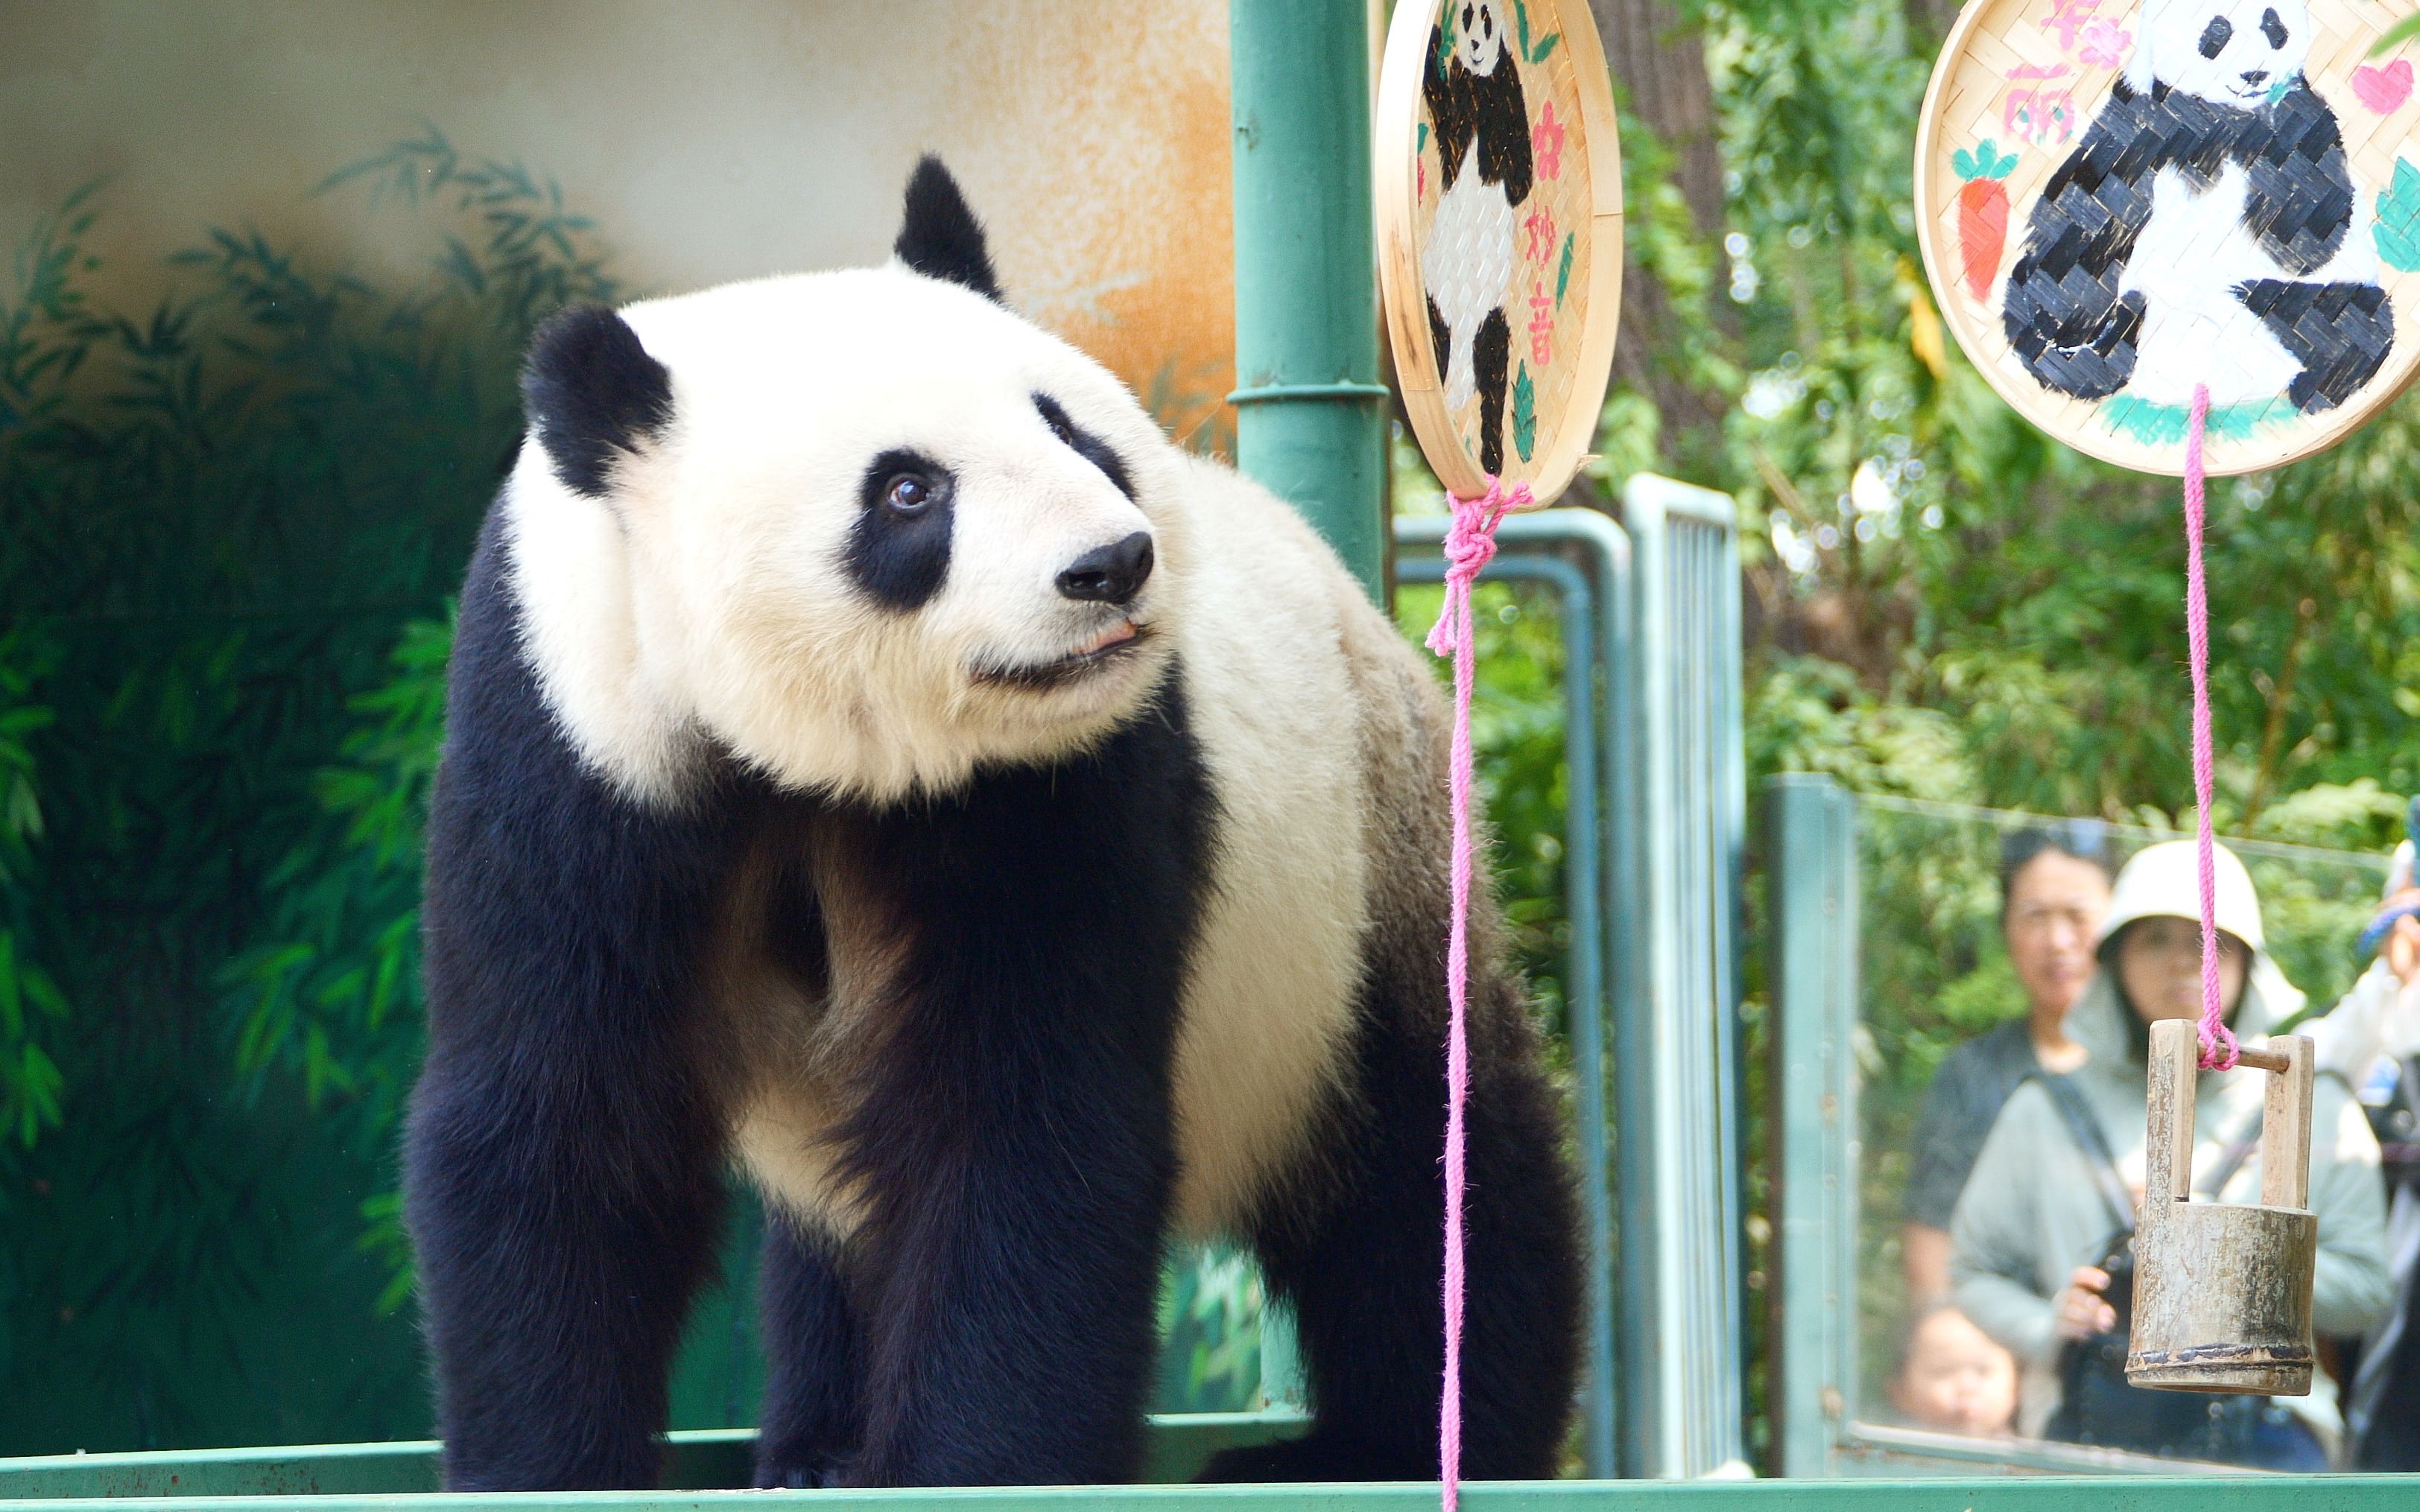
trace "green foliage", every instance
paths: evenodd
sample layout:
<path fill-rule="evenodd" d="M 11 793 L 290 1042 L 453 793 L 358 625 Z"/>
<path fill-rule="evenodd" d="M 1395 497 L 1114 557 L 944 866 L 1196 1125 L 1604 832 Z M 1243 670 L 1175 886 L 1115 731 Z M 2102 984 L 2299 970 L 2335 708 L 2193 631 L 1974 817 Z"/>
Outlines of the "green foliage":
<path fill-rule="evenodd" d="M 39 645 L 24 634 L 0 632 L 0 1138 L 29 1151 L 44 1130 L 60 1122 L 65 1081 L 46 1042 L 70 1016 L 70 1008 L 53 978 L 35 956 L 31 932 L 39 882 L 37 845 L 42 834 L 42 812 L 35 783 L 36 765 L 30 742 L 55 720 L 53 709 L 36 700 L 40 671 L 34 662 Z M 6 1197 L 0 1197 L 0 1215 L 7 1212 Z"/>
<path fill-rule="evenodd" d="M 1535 387 L 1523 362 L 1519 367 L 1512 392 L 1511 421 L 1513 440 L 1519 456 L 1525 461 L 1529 459 L 1534 449 L 1536 426 Z"/>
<path fill-rule="evenodd" d="M 2381 258 L 2397 270 L 2411 271 L 2420 268 L 2420 171 L 2407 160 L 2398 156 L 2389 187 L 2379 194 L 2376 207 L 2375 243 Z"/>
<path fill-rule="evenodd" d="M 427 276 L 380 287 L 249 233 L 212 229 L 169 259 L 175 292 L 146 313 L 100 310 L 83 289 L 99 193 L 83 192 L 26 239 L 0 313 L 0 1219 L 11 1231 L 0 1274 L 0 1452 L 408 1436 L 427 1424 L 416 1342 L 405 1298 L 388 1153 L 419 1036 L 414 929 L 419 821 L 440 712 L 445 604 L 520 424 L 515 375 L 530 324 L 567 299 L 609 299 L 613 285 L 558 190 L 512 164 L 461 158 L 433 131 L 330 178 L 323 191 L 383 196 L 436 239 Z"/>
<path fill-rule="evenodd" d="M 1952 166 L 1962 180 L 2002 179 L 2014 171 L 2019 160 L 2018 152 L 2012 149 L 2004 157 L 1998 154 L 1994 141 L 1985 139 L 1974 150 L 1959 149 L 1953 153 Z"/>
<path fill-rule="evenodd" d="M 348 701 L 358 724 L 341 744 L 342 762 L 318 773 L 314 787 L 323 819 L 271 870 L 264 941 L 236 955 L 224 973 L 234 1027 L 233 1069 L 256 1093 L 274 1079 L 298 1083 L 308 1108 L 344 1107 L 372 1143 L 384 1143 L 394 1128 L 421 1046 L 417 972 L 419 866 L 426 800 L 442 736 L 445 671 L 452 640 L 451 619 L 409 623 L 389 659 L 390 678 Z M 375 1226 L 393 1222 L 392 1204 L 380 1196 L 364 1210 Z M 374 1237 L 373 1247 L 393 1258 L 400 1245 Z"/>
<path fill-rule="evenodd" d="M 2420 35 L 2420 12 L 2404 17 L 2387 28 L 2369 51 L 2368 56 L 2379 56 Z"/>
<path fill-rule="evenodd" d="M 1260 1319 L 1264 1298 L 1260 1273 L 1248 1254 L 1226 1246 L 1212 1246 L 1183 1254 L 1171 1268 L 1158 1303 L 1159 1330 L 1163 1340 L 1156 1410 L 1166 1412 L 1231 1412 L 1256 1409 L 1260 1402 Z"/>
<path fill-rule="evenodd" d="M 1946 336 L 1918 267 L 1910 198 L 1914 126 L 1931 64 L 1930 39 L 1911 38 L 1901 8 L 1865 0 L 1706 0 L 1684 8 L 1703 28 L 1727 168 L 1730 296 L 1718 312 L 1699 267 L 1716 255 L 1684 220 L 1654 213 L 1668 156 L 1650 132 L 1625 118 L 1625 150 L 1652 177 L 1633 207 L 1640 252 L 1678 312 L 1686 378 L 1730 400 L 1714 435 L 1684 414 L 1657 414 L 1655 395 L 1624 387 L 1609 402 L 1601 445 L 1608 485 L 1642 465 L 1700 477 L 1738 497 L 1750 573 L 1753 773 L 1797 767 L 1830 771 L 1861 789 L 2165 824 L 2187 801 L 2181 529 L 2176 483 L 2099 465 L 2049 440 L 2003 405 Z M 2275 472 L 2215 485 L 2209 543 L 2221 828 L 2334 844 L 2354 837 L 2278 831 L 2269 815 L 2298 793 L 2371 781 L 2388 795 L 2420 789 L 2420 404 L 2406 398 L 2337 450 Z M 2395 825 L 2380 807 L 2357 842 L 2390 843 Z M 1997 145 L 1964 164 L 1985 176 L 2003 167 Z"/>
<path fill-rule="evenodd" d="M 1522 57 L 1533 65 L 1543 64 L 1552 55 L 1561 39 L 1559 32 L 1544 34 L 1533 43 L 1529 17 L 1523 0 L 1515 0 L 1518 42 Z"/>

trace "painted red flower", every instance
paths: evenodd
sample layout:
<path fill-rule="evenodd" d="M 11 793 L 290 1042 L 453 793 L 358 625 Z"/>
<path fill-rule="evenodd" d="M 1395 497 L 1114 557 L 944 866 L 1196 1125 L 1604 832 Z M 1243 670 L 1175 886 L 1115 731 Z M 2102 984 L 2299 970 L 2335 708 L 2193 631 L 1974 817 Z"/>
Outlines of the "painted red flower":
<path fill-rule="evenodd" d="M 1565 140 L 1565 128 L 1556 118 L 1552 100 L 1544 105 L 1540 118 L 1533 129 L 1532 139 L 1533 158 L 1538 177 L 1548 179 L 1558 178 L 1559 172 L 1559 155 Z"/>
<path fill-rule="evenodd" d="M 2086 63 L 2099 67 L 2114 69 L 2124 66 L 2133 39 L 2133 34 L 2107 18 L 2095 18 L 2085 25 L 2080 33 L 2081 55 Z"/>

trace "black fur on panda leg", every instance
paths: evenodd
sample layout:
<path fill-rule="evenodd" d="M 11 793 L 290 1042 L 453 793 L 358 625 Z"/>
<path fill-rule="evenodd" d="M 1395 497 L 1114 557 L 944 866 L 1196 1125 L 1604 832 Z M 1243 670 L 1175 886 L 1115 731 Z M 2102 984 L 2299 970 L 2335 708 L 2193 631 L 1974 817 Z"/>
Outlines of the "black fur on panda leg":
<path fill-rule="evenodd" d="M 1377 983 L 1435 1010 L 1405 1014 L 1376 1000 L 1364 1011 L 1355 1055 L 1362 1106 L 1340 1130 L 1351 1152 L 1313 1217 L 1273 1211 L 1255 1239 L 1271 1288 L 1292 1302 L 1315 1417 L 1311 1434 L 1293 1443 L 1230 1451 L 1216 1458 L 1202 1478 L 1220 1481 L 1405 1480 L 1437 1476 L 1442 1339 L 1444 1070 L 1441 982 L 1420 980 L 1435 963 L 1424 951 L 1407 957 L 1396 981 Z M 1535 1041 L 1514 981 L 1483 976 L 1474 986 L 1471 1095 L 1467 1107 L 1466 1281 L 1463 1365 L 1463 1473 L 1469 1478 L 1545 1479 L 1557 1473 L 1578 1373 L 1583 1269 L 1575 1191 L 1560 1155 L 1564 1124 L 1555 1093 L 1537 1065 Z"/>
<path fill-rule="evenodd" d="M 1474 335 L 1473 348 L 1481 407 L 1481 466 L 1491 476 L 1500 475 L 1504 461 L 1504 420 L 1510 372 L 1510 328 L 1505 313 L 1500 308 L 1490 311 Z"/>
<path fill-rule="evenodd" d="M 1181 671 L 1171 671 L 1154 711 L 1059 767 L 990 770 L 959 794 L 849 816 L 835 836 L 887 914 L 917 922 L 861 1099 L 841 1130 L 842 1170 L 864 1196 L 865 1218 L 851 1240 L 849 1280 L 863 1329 L 864 1446 L 843 1480 L 867 1486 L 1130 1482 L 1142 1469 L 1144 1396 L 1156 1354 L 1155 1303 L 1175 1163 L 1171 1071 L 1183 980 L 1209 875 L 1217 801 L 1187 717 Z"/>
<path fill-rule="evenodd" d="M 838 1245 L 832 1238 L 778 1211 L 768 1212 L 760 1265 L 760 1312 L 767 1367 L 755 1476 L 758 1488 L 813 1489 L 835 1485 L 862 1443 L 859 1343 Z"/>
<path fill-rule="evenodd" d="M 2303 413 L 2334 409 L 2351 398 L 2375 377 L 2392 351 L 2395 340 L 2394 309 L 2378 285 L 2350 283 L 2321 284 L 2263 279 L 2245 284 L 2237 292 L 2248 311 L 2260 316 L 2283 347 L 2303 364 L 2287 395 Z"/>
<path fill-rule="evenodd" d="M 1426 305 L 1433 345 L 1436 373 L 1441 376 L 1450 368 L 1451 352 L 1451 330 L 1445 320 L 1435 300 L 1432 296 L 1426 300 Z"/>
<path fill-rule="evenodd" d="M 737 798 L 707 796 L 689 814 L 662 815 L 623 800 L 582 767 L 558 732 L 521 657 L 498 527 L 492 516 L 464 586 L 449 684 L 447 733 L 432 804 L 423 918 L 430 1048 L 407 1124 L 404 1181 L 425 1327 L 433 1358 L 444 1486 L 453 1490 L 651 1489 L 659 1477 L 669 1367 L 691 1296 L 710 1272 L 722 1196 L 722 1122 L 690 1058 L 686 1007 L 715 879 L 723 872 L 741 812 Z"/>

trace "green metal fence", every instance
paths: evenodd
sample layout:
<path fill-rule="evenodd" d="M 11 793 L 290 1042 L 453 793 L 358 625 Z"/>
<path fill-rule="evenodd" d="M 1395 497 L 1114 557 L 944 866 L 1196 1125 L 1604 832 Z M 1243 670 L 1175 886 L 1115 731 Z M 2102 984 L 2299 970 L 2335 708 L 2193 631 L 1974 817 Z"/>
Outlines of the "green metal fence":
<path fill-rule="evenodd" d="M 1736 940 L 1745 800 L 1741 726 L 1740 586 L 1734 503 L 1728 496 L 1643 473 L 1623 488 L 1623 521 L 1636 546 L 1634 683 L 1625 715 L 1621 779 L 1637 817 L 1629 868 L 1637 903 L 1616 932 L 1623 946 L 1625 1003 L 1617 1017 L 1619 1183 L 1621 1191 L 1620 1340 L 1625 1410 L 1621 1467 L 1633 1476 L 1694 1476 L 1742 1463 L 1744 1449 L 1743 1208 Z"/>

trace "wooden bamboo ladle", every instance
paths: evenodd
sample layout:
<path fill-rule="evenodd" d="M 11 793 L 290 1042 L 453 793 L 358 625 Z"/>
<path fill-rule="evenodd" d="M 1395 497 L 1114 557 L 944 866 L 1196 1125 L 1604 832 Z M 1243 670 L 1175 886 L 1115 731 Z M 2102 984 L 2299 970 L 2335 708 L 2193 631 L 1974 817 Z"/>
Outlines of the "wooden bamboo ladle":
<path fill-rule="evenodd" d="M 2254 1206 L 2191 1200 L 2199 1043 L 2194 1021 L 2175 1018 L 2150 1025 L 2146 1193 L 2135 1242 L 2136 1266 L 2127 1378 L 2135 1386 L 2217 1393 L 2302 1396 L 2310 1391 L 2314 1357 L 2312 1303 L 2319 1220 L 2307 1208 L 2312 1116 L 2313 1041 L 2303 1035 L 2273 1039 L 2267 1049 L 2241 1051 L 2238 1066 L 2269 1074 L 2260 1136 L 2261 1202 Z"/>

